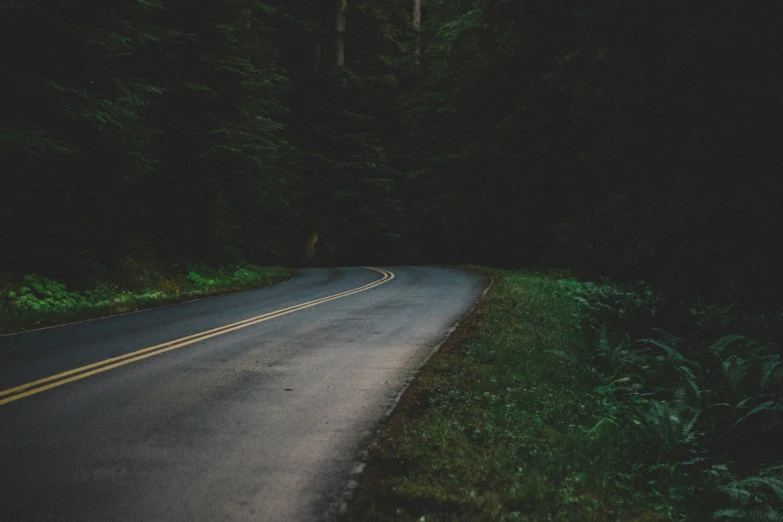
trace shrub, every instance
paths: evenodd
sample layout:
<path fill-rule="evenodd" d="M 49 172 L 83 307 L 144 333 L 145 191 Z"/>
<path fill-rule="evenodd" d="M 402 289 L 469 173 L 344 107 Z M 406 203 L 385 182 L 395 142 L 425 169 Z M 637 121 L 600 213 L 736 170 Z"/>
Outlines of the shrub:
<path fill-rule="evenodd" d="M 94 283 L 84 291 L 70 291 L 60 282 L 34 274 L 28 274 L 13 282 L 3 282 L 0 298 L 0 331 L 17 331 L 26 327 L 60 323 L 76 319 L 130 311 L 187 297 L 192 297 L 261 286 L 285 279 L 290 275 L 290 271 L 280 268 L 266 268 L 251 266 L 231 266 L 218 270 L 213 270 L 203 265 L 192 266 L 187 275 L 170 270 L 166 271 L 152 261 L 141 262 L 128 258 L 123 263 L 118 274 L 107 282 Z M 122 289 L 115 281 L 130 286 Z"/>
<path fill-rule="evenodd" d="M 583 284 L 567 281 L 560 286 L 580 304 L 584 322 L 595 332 L 592 351 L 586 359 L 599 383 L 594 393 L 609 397 L 604 400 L 605 416 L 591 431 L 594 436 L 613 435 L 622 443 L 637 447 L 636 466 L 663 499 L 685 499 L 684 491 L 701 499 L 700 515 L 710 512 L 713 518 L 751 520 L 782 520 L 783 484 L 780 467 L 774 467 L 783 457 L 779 441 L 783 439 L 783 364 L 777 344 L 726 332 L 729 327 L 769 334 L 775 328 L 757 328 L 767 319 L 739 311 L 730 306 L 708 307 L 701 305 L 678 308 L 688 316 L 675 323 L 685 329 L 679 336 L 662 329 L 652 329 L 643 337 L 638 337 L 639 323 L 647 324 L 665 304 L 660 296 L 641 283 L 631 290 L 610 284 Z M 714 342 L 703 341 L 707 335 L 713 335 Z"/>

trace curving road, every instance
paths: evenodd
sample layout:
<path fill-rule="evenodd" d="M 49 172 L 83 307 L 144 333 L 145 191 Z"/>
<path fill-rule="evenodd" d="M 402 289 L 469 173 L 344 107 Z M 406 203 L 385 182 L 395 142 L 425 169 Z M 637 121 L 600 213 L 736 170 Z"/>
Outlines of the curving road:
<path fill-rule="evenodd" d="M 359 452 L 368 446 L 376 425 L 420 366 L 479 297 L 486 282 L 474 273 L 440 268 L 304 269 L 296 279 L 268 288 L 205 299 L 112 318 L 0 337 L 0 520 L 234 520 L 289 521 L 322 519 L 335 506 L 357 466 Z"/>

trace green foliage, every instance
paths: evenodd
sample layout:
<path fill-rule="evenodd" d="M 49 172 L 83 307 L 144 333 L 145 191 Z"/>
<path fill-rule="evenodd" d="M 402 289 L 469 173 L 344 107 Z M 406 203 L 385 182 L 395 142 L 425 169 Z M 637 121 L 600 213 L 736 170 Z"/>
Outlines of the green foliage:
<path fill-rule="evenodd" d="M 92 284 L 82 291 L 69 291 L 65 284 L 33 274 L 24 275 L 16 284 L 4 285 L 14 290 L 3 290 L 0 296 L 0 332 L 12 332 L 34 327 L 137 310 L 190 298 L 260 287 L 275 283 L 290 277 L 291 271 L 280 268 L 265 268 L 252 265 L 227 266 L 214 270 L 203 264 L 197 264 L 186 274 L 145 261 L 126 257 L 122 270 L 107 281 Z"/>
<path fill-rule="evenodd" d="M 718 491 L 731 500 L 734 507 L 718 509 L 713 515 L 714 519 L 745 520 L 760 521 L 764 520 L 777 521 L 783 520 L 783 470 L 781 466 L 770 466 L 763 469 L 756 475 L 750 476 L 740 480 L 729 476 L 728 471 L 724 466 L 715 466 L 711 471 L 712 476 L 721 478 L 725 484 L 718 487 Z"/>
<path fill-rule="evenodd" d="M 456 347 L 449 346 L 431 359 L 380 435 L 346 519 L 351 520 L 587 520 L 665 520 L 652 506 L 664 504 L 651 491 L 630 479 L 637 470 L 627 458 L 636 451 L 618 443 L 615 433 L 624 429 L 605 417 L 607 404 L 616 402 L 613 396 L 592 392 L 597 380 L 584 362 L 584 330 L 574 328 L 581 305 L 561 292 L 563 288 L 578 285 L 575 281 L 559 281 L 524 272 L 505 272 L 479 312 L 478 322 Z M 691 444 L 680 440 L 687 430 L 672 426 L 669 431 L 676 444 Z M 667 429 L 661 419 L 660 432 Z"/>
<path fill-rule="evenodd" d="M 430 258 L 475 262 L 496 266 L 568 266 L 588 278 L 598 273 L 629 281 L 645 279 L 670 292 L 692 296 L 743 298 L 747 303 L 776 305 L 781 289 L 776 267 L 782 262 L 780 237 L 771 238 L 759 223 L 781 222 L 781 184 L 774 181 L 782 161 L 769 137 L 780 133 L 783 107 L 775 86 L 781 82 L 774 52 L 781 44 L 781 35 L 768 20 L 780 18 L 779 6 L 750 7 L 728 2 L 706 12 L 694 3 L 605 0 L 570 2 L 499 1 L 433 2 L 428 2 L 421 64 L 403 77 L 412 87 L 400 94 L 399 106 L 405 131 L 400 147 L 412 182 L 406 213 L 419 227 L 414 236 Z"/>
<path fill-rule="evenodd" d="M 480 313 L 478 322 L 460 347 L 434 357 L 383 430 L 347 519 L 400 520 L 438 519 L 505 520 L 706 520 L 710 519 L 775 520 L 781 516 L 781 437 L 783 433 L 783 363 L 777 344 L 719 330 L 704 330 L 704 313 L 687 315 L 706 307 L 685 303 L 673 306 L 666 297 L 646 284 L 623 285 L 604 280 L 596 284 L 519 272 L 504 272 Z M 736 316 L 725 324 L 736 326 L 746 317 L 745 329 L 753 329 L 767 320 L 733 311 Z M 681 329 L 678 336 L 657 327 L 638 333 L 650 323 Z M 761 335 L 775 329 L 768 326 L 754 331 Z"/>
<path fill-rule="evenodd" d="M 130 243 L 141 243 L 169 262 L 184 256 L 216 263 L 301 261 L 304 241 L 316 232 L 321 261 L 357 263 L 369 248 L 386 255 L 400 251 L 405 225 L 398 187 L 403 174 L 395 163 L 391 135 L 399 134 L 394 108 L 399 76 L 409 61 L 408 10 L 393 2 L 352 2 L 346 69 L 334 71 L 330 30 L 335 12 L 314 1 L 244 0 L 228 3 L 155 1 L 77 0 L 58 7 L 40 0 L 4 4 L 0 28 L 9 41 L 7 91 L 14 102 L 1 107 L 0 156 L 6 175 L 0 219 L 8 228 L 2 266 L 18 274 L 31 270 L 56 276 L 97 253 L 102 264 L 120 263 Z"/>
<path fill-rule="evenodd" d="M 26 320 L 39 314 L 47 319 L 59 316 L 66 317 L 74 313 L 81 313 L 91 309 L 101 312 L 105 312 L 107 308 L 119 305 L 124 306 L 132 306 L 138 301 L 154 300 L 166 297 L 165 293 L 161 291 L 147 291 L 136 294 L 129 291 L 122 291 L 113 285 L 100 284 L 81 293 L 76 291 L 68 291 L 65 285 L 56 281 L 33 274 L 28 274 L 23 277 L 24 285 L 19 288 L 18 292 L 9 292 L 7 302 L 8 312 L 17 313 Z M 10 328 L 15 327 L 11 321 Z"/>
<path fill-rule="evenodd" d="M 68 292 L 65 286 L 52 280 L 31 274 L 26 274 L 23 279 L 26 286 L 20 287 L 18 293 L 12 292 L 8 293 L 10 307 L 16 310 L 39 311 L 43 312 L 64 311 L 84 304 L 84 298 L 77 292 Z"/>
<path fill-rule="evenodd" d="M 219 289 L 219 290 L 248 288 L 268 284 L 276 278 L 277 274 L 274 272 L 269 273 L 263 270 L 255 269 L 242 266 L 227 266 L 215 271 L 206 267 L 202 267 L 188 272 L 187 277 L 189 284 L 186 288 L 190 291 L 208 292 L 212 289 Z"/>
<path fill-rule="evenodd" d="M 73 156 L 78 152 L 63 142 L 54 140 L 48 137 L 45 131 L 24 129 L 0 128 L 0 145 L 6 153 L 10 150 L 18 151 L 24 154 L 36 156 L 47 155 L 62 155 Z"/>
<path fill-rule="evenodd" d="M 742 335 L 726 334 L 725 327 L 741 324 L 742 313 L 728 314 L 726 309 L 714 309 L 720 321 L 704 321 L 710 308 L 682 306 L 679 311 L 694 316 L 678 322 L 686 330 L 687 336 L 676 336 L 661 330 L 652 330 L 653 336 L 632 341 L 621 315 L 632 308 L 637 319 L 665 307 L 664 301 L 647 290 L 633 292 L 622 291 L 615 285 L 568 284 L 573 299 L 583 308 L 586 322 L 597 326 L 591 365 L 602 383 L 595 391 L 605 397 L 607 418 L 620 429 L 610 431 L 617 439 L 640 448 L 636 458 L 644 475 L 654 482 L 660 494 L 672 500 L 676 510 L 686 511 L 685 497 L 689 499 L 691 515 L 696 519 L 709 514 L 715 517 L 748 520 L 774 519 L 779 516 L 780 499 L 767 493 L 775 493 L 776 478 L 757 479 L 764 470 L 779 470 L 776 466 L 783 458 L 776 442 L 783 433 L 783 361 L 776 343 L 755 341 Z M 765 321 L 757 317 L 745 323 L 753 327 Z M 711 344 L 703 339 L 722 332 L 721 336 Z M 705 324 L 724 328 L 705 330 Z M 771 328 L 761 328 L 756 333 L 763 334 Z"/>
<path fill-rule="evenodd" d="M 265 222 L 286 217 L 292 174 L 288 168 L 294 149 L 289 145 L 282 119 L 288 110 L 279 100 L 291 84 L 278 63 L 273 25 L 278 13 L 277 6 L 253 0 L 245 0 L 227 5 L 148 1 L 129 2 L 80 0 L 58 6 L 37 0 L 5 6 L 0 28 L 10 43 L 5 52 L 11 72 L 5 83 L 10 102 L 1 108 L 0 157 L 5 175 L 0 219 L 5 223 L 3 268 L 18 272 L 33 270 L 56 275 L 63 265 L 75 265 L 90 252 L 99 252 L 104 263 L 114 263 L 123 257 L 126 243 L 140 240 L 169 260 L 181 255 L 212 260 L 222 264 L 246 259 L 269 260 L 285 255 L 285 242 L 294 239 Z M 60 266 L 45 262 L 56 257 Z"/>
<path fill-rule="evenodd" d="M 560 265 L 628 280 L 644 279 L 688 295 L 721 295 L 762 304 L 776 302 L 779 239 L 757 224 L 780 222 L 780 157 L 774 137 L 781 134 L 783 104 L 777 95 L 779 32 L 772 22 L 779 7 L 722 4 L 706 12 L 692 4 L 587 0 L 578 2 L 488 1 L 425 1 L 421 32 L 411 26 L 410 5 L 390 0 L 349 2 L 345 68 L 335 67 L 334 6 L 312 0 L 162 1 L 76 0 L 62 3 L 28 0 L 3 2 L 0 29 L 6 39 L 6 103 L 0 107 L 0 161 L 4 175 L 0 220 L 5 225 L 3 267 L 16 273 L 32 271 L 57 277 L 96 253 L 106 265 L 122 260 L 129 241 L 145 242 L 161 259 L 197 258 L 216 263 L 302 261 L 306 239 L 317 235 L 316 258 L 326 263 L 483 261 L 498 266 Z"/>

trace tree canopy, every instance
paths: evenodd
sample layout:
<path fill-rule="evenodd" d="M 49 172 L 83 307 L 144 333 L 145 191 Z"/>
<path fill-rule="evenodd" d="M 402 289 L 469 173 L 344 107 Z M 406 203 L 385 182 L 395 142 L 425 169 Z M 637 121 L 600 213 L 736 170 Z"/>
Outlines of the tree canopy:
<path fill-rule="evenodd" d="M 736 294 L 774 302 L 782 286 L 776 273 L 783 247 L 780 233 L 783 159 L 778 143 L 782 124 L 780 7 L 736 2 L 581 0 L 551 3 L 540 0 L 428 0 L 269 1 L 86 0 L 2 0 L 0 22 L 6 64 L 0 120 L 2 270 L 57 274 L 110 264 L 140 248 L 167 259 L 197 258 L 219 263 L 244 259 L 260 262 L 348 264 L 365 263 L 481 263 L 499 266 L 558 266 L 621 278 L 649 280 L 690 294 Z M 339 30 L 339 11 L 345 11 L 344 30 Z"/>

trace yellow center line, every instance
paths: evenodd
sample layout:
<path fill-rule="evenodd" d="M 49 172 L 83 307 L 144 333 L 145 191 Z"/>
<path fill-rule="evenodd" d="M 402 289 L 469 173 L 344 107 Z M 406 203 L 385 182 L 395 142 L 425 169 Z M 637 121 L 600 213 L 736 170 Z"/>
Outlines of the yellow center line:
<path fill-rule="evenodd" d="M 230 328 L 242 325 L 247 326 L 251 323 L 255 324 L 260 319 L 267 317 L 276 316 L 282 312 L 292 311 L 330 300 L 373 288 L 393 278 L 393 274 L 378 270 L 371 268 L 367 269 L 378 271 L 385 276 L 381 279 L 361 287 L 286 308 L 239 321 L 170 341 L 104 360 L 14 387 L 0 392 L 0 397 L 18 392 L 22 390 L 84 371 L 101 366 L 180 343 L 192 339 L 201 338 L 212 333 L 226 331 Z"/>
<path fill-rule="evenodd" d="M 70 370 L 1 391 L 0 396 L 12 395 L 0 400 L 0 406 L 50 389 L 137 361 L 180 348 L 198 342 L 257 324 L 331 301 L 369 290 L 394 279 L 395 275 L 391 272 L 370 267 L 364 267 L 382 274 L 383 278 L 360 287 L 250 318 L 139 350 Z"/>

